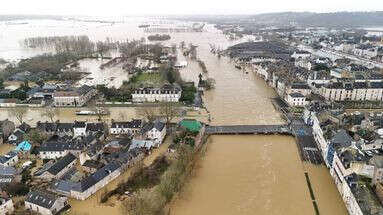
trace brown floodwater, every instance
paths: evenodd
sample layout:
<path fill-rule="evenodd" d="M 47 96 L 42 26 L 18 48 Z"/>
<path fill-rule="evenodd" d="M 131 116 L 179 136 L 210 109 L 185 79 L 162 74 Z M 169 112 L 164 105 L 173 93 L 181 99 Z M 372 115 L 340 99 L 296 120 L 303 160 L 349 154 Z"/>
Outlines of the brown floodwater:
<path fill-rule="evenodd" d="M 231 215 L 241 214 L 278 215 L 315 214 L 304 173 L 308 173 L 310 177 L 320 214 L 331 215 L 345 215 L 347 211 L 327 168 L 304 163 L 300 160 L 297 147 L 293 138 L 286 136 L 214 136 L 209 139 L 210 146 L 195 175 L 186 186 L 184 191 L 170 206 L 172 215 L 210 214 Z M 189 38 L 198 45 L 198 56 L 205 62 L 209 72 L 203 76 L 215 78 L 216 84 L 215 89 L 205 92 L 204 99 L 205 104 L 211 115 L 212 125 L 263 124 L 281 124 L 285 123 L 281 117 L 280 113 L 274 109 L 270 99 L 276 96 L 275 91 L 269 87 L 263 80 L 257 77 L 250 71 L 243 71 L 236 69 L 230 59 L 224 57 L 219 59 L 209 52 L 209 41 L 217 41 L 224 47 L 233 43 L 222 38 L 222 34 L 210 32 Z M 188 59 L 189 66 L 181 71 L 182 77 L 187 80 L 197 81 L 201 70 L 196 62 Z"/>

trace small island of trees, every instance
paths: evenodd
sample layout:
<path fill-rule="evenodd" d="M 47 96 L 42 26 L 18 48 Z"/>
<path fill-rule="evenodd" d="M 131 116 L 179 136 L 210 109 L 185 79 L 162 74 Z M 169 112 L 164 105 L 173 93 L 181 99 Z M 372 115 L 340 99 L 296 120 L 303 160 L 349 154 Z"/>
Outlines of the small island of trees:
<path fill-rule="evenodd" d="M 152 35 L 148 36 L 148 40 L 151 41 L 163 41 L 170 40 L 171 38 L 171 36 L 170 35 L 162 34 L 164 35 L 157 34 L 156 35 Z"/>

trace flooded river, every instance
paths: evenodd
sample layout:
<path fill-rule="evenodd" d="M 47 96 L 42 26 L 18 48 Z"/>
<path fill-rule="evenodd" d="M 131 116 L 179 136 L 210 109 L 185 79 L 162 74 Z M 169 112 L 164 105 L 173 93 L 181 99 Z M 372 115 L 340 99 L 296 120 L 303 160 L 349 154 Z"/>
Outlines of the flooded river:
<path fill-rule="evenodd" d="M 206 215 L 210 214 L 229 215 L 280 215 L 298 215 L 315 214 L 304 174 L 308 172 L 321 215 L 342 215 L 347 214 L 345 207 L 327 169 L 322 166 L 315 166 L 300 162 L 298 151 L 293 138 L 286 136 L 252 136 L 211 136 L 209 148 L 205 157 L 200 163 L 200 167 L 183 192 L 171 205 L 171 215 Z M 220 59 L 210 53 L 208 44 L 214 44 L 222 49 L 241 41 L 231 41 L 208 24 L 206 32 L 196 33 L 183 33 L 173 34 L 170 42 L 178 44 L 182 41 L 198 45 L 198 57 L 205 61 L 209 73 L 206 76 L 216 79 L 216 88 L 204 94 L 204 102 L 211 114 L 212 124 L 219 125 L 250 124 L 283 124 L 280 114 L 272 107 L 270 99 L 275 96 L 275 92 L 266 85 L 264 81 L 254 76 L 251 72 L 247 73 L 236 69 L 231 61 L 224 57 Z M 115 34 L 115 39 L 132 38 L 145 35 L 137 29 L 130 31 L 132 24 L 117 24 L 113 26 L 101 26 L 94 24 L 84 27 L 82 23 L 71 27 L 64 27 L 56 32 L 60 35 L 69 35 L 74 33 L 77 28 L 86 29 L 82 34 L 87 34 L 94 38 L 100 39 L 106 36 L 113 37 Z M 201 71 L 197 63 L 187 58 L 189 66 L 181 71 L 183 79 L 196 82 Z M 136 116 L 135 108 L 111 108 L 111 117 L 121 119 L 120 111 L 129 119 Z M 75 109 L 61 109 L 59 115 L 60 121 L 70 121 L 78 118 L 74 114 Z M 90 204 L 73 201 L 74 211 L 86 214 L 89 207 L 95 208 L 96 202 Z M 41 117 L 42 109 L 31 109 L 26 121 L 34 122 L 41 120 L 48 120 Z M 14 33 L 16 27 L 6 28 L 0 25 L 0 29 L 5 29 L 6 33 L 0 35 L 0 41 L 8 41 L 4 39 L 7 32 L 16 34 L 17 38 L 22 38 L 21 33 Z M 21 50 L 7 52 L 8 49 L 0 47 L 0 54 L 10 58 Z M 9 118 L 6 110 L 2 109 L 0 113 L 0 118 Z M 50 26 L 44 32 L 50 32 L 56 27 Z M 78 119 L 96 120 L 92 116 Z M 100 214 L 106 214 L 107 210 L 99 210 Z M 117 213 L 117 209 L 113 207 L 112 213 Z M 101 75 L 102 79 L 109 78 Z M 96 211 L 88 213 L 96 214 Z M 93 77 L 98 77 L 96 73 Z M 26 55 L 31 54 L 22 52 Z"/>
<path fill-rule="evenodd" d="M 323 166 L 316 166 L 301 162 L 295 141 L 292 137 L 284 136 L 242 136 L 215 136 L 211 137 L 208 151 L 195 175 L 176 201 L 171 204 L 171 215 L 213 214 L 228 215 L 267 215 L 278 215 L 315 214 L 304 174 L 306 171 L 310 177 L 320 214 L 331 215 L 346 215 L 347 211 L 327 168 Z M 212 31 L 196 35 L 176 35 L 175 40 L 179 37 L 198 45 L 198 56 L 205 62 L 209 72 L 207 76 L 214 78 L 216 82 L 216 88 L 205 93 L 204 100 L 212 119 L 211 124 L 218 125 L 257 124 L 284 124 L 279 112 L 274 109 L 270 99 L 276 96 L 275 92 L 262 80 L 258 78 L 250 71 L 244 72 L 235 68 L 233 62 L 226 58 L 219 59 L 209 52 L 209 43 L 215 43 L 225 48 L 233 43 L 227 40 L 223 35 L 216 32 Z M 197 81 L 200 70 L 197 63 L 189 60 L 189 66 L 180 72 L 184 79 Z"/>

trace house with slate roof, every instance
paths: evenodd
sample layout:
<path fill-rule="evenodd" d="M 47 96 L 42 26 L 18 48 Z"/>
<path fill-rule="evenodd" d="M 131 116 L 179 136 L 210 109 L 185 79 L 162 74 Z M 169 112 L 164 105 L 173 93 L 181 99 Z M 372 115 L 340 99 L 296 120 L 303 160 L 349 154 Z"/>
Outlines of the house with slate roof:
<path fill-rule="evenodd" d="M 150 122 L 146 123 L 140 131 L 139 134 L 139 138 L 137 139 L 146 139 L 153 140 L 157 146 L 161 144 L 162 144 L 163 141 L 166 135 L 166 128 L 165 123 L 161 122 L 158 120 L 154 121 L 156 122 Z"/>
<path fill-rule="evenodd" d="M 0 185 L 12 183 L 11 182 L 17 177 L 15 176 L 19 175 L 18 171 L 13 167 L 8 166 L 4 166 L 0 165 Z"/>
<path fill-rule="evenodd" d="M 70 153 L 69 153 L 63 157 L 56 162 L 44 171 L 40 173 L 35 175 L 36 177 L 41 178 L 47 180 L 58 179 L 60 178 L 67 172 L 76 165 L 77 157 Z"/>
<path fill-rule="evenodd" d="M 30 131 L 31 127 L 31 126 L 25 123 L 23 123 L 15 129 L 13 133 L 8 137 L 8 143 L 16 145 L 24 141 L 24 136 Z"/>
<path fill-rule="evenodd" d="M 299 93 L 291 93 L 287 95 L 286 102 L 290 105 L 288 106 L 295 107 L 300 107 L 304 106 L 308 104 L 308 102 L 303 94 Z"/>
<path fill-rule="evenodd" d="M 18 155 L 15 151 L 11 151 L 7 153 L 7 154 L 0 156 L 0 165 L 7 166 L 13 166 L 17 164 L 15 163 L 17 163 L 19 159 Z"/>
<path fill-rule="evenodd" d="M 53 188 L 55 191 L 60 193 L 65 194 L 70 197 L 80 200 L 84 200 L 105 186 L 121 174 L 121 165 L 116 161 L 112 161 L 101 168 L 91 175 L 81 180 L 80 182 L 76 183 L 61 180 L 54 183 Z"/>
<path fill-rule="evenodd" d="M 62 210 L 68 205 L 67 198 L 65 197 L 60 197 L 40 191 L 32 191 L 27 194 L 25 201 L 25 208 L 43 215 L 53 215 L 57 214 Z"/>
<path fill-rule="evenodd" d="M 120 134 L 132 135 L 137 134 L 143 126 L 143 120 L 139 119 L 134 119 L 130 121 L 113 121 L 109 131 L 110 134 L 115 135 L 122 135 Z"/>
<path fill-rule="evenodd" d="M 62 137 L 54 136 L 41 145 L 38 149 L 39 153 L 39 157 L 42 159 L 57 159 L 63 157 L 69 153 L 69 152 L 77 156 L 78 155 L 88 146 L 84 143 L 89 143 L 83 140 L 72 139 L 71 137 L 66 136 Z"/>
<path fill-rule="evenodd" d="M 41 121 L 37 122 L 36 128 L 40 131 L 43 132 L 48 135 L 71 136 L 73 136 L 73 123 L 60 123 L 59 121 L 55 122 L 39 122 Z"/>

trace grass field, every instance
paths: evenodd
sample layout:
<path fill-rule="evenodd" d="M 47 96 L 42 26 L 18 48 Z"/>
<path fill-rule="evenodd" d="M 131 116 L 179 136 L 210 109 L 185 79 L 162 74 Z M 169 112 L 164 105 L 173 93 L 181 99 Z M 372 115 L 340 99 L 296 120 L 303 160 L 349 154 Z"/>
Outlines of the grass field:
<path fill-rule="evenodd" d="M 164 84 L 165 81 L 162 74 L 158 73 L 141 73 L 135 77 L 135 83 L 138 84 L 145 84 L 156 85 L 160 85 Z"/>

